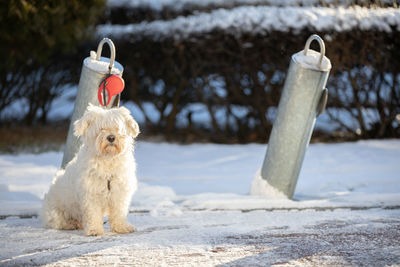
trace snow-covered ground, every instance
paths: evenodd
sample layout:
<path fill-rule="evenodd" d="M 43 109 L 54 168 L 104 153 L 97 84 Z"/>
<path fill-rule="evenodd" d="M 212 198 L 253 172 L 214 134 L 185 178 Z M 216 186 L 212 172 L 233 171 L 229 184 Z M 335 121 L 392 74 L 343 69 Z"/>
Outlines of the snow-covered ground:
<path fill-rule="evenodd" d="M 230 210 L 297 209 L 331 207 L 379 207 L 400 205 L 400 140 L 387 140 L 383 141 L 361 141 L 354 143 L 326 144 L 311 144 L 307 152 L 294 197 L 295 201 L 276 199 L 268 199 L 249 195 L 251 183 L 262 163 L 267 146 L 260 144 L 236 145 L 226 145 L 204 144 L 182 145 L 163 143 L 137 142 L 135 152 L 138 168 L 139 189 L 132 201 L 131 211 L 146 211 L 154 215 L 163 214 L 179 215 L 187 210 Z M 36 214 L 41 202 L 61 161 L 62 152 L 50 152 L 41 154 L 0 155 L 0 198 L 1 202 L 0 215 L 27 215 Z"/>
<path fill-rule="evenodd" d="M 137 142 L 135 154 L 138 164 L 139 191 L 133 197 L 129 219 L 137 228 L 137 232 L 127 235 L 119 235 L 108 233 L 102 237 L 85 237 L 82 231 L 56 231 L 42 228 L 36 215 L 44 195 L 61 161 L 62 152 L 51 152 L 40 154 L 0 155 L 0 265 L 48 264 L 61 265 L 113 264 L 160 265 L 260 265 L 279 263 L 314 265 L 371 265 L 400 264 L 400 140 L 371 141 L 350 143 L 330 144 L 311 144 L 308 150 L 295 194 L 295 200 L 271 199 L 249 195 L 251 182 L 262 162 L 267 147 L 261 144 L 233 145 L 200 144 L 184 145 L 161 143 Z"/>

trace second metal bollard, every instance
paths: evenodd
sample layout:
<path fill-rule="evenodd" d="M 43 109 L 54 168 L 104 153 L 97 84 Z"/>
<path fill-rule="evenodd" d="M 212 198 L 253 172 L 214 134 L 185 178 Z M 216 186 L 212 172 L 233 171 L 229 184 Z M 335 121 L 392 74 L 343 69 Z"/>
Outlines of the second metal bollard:
<path fill-rule="evenodd" d="M 265 180 L 273 187 L 284 194 L 290 199 L 293 197 L 294 192 L 306 150 L 309 143 L 317 116 L 322 113 L 325 107 L 327 99 L 327 89 L 325 88 L 331 66 L 330 60 L 325 55 L 325 48 L 323 40 L 318 35 L 312 35 L 307 41 L 304 50 L 293 55 L 290 64 L 280 101 L 277 114 L 269 140 L 268 147 L 261 171 L 261 178 Z M 314 40 L 318 41 L 320 48 L 320 53 L 309 49 L 310 43 Z"/>

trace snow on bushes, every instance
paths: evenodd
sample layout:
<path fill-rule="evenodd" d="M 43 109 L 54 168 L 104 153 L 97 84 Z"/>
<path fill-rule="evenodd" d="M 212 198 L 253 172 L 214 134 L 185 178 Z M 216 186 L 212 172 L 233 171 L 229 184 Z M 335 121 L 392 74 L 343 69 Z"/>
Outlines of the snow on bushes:
<path fill-rule="evenodd" d="M 111 36 L 119 38 L 128 36 L 132 40 L 139 40 L 145 38 L 149 38 L 156 41 L 168 38 L 172 38 L 176 40 L 182 39 L 186 39 L 192 36 L 201 35 L 217 31 L 221 31 L 238 37 L 244 34 L 259 35 L 265 35 L 269 32 L 274 31 L 278 31 L 285 32 L 290 31 L 297 32 L 303 29 L 307 29 L 311 31 L 332 31 L 339 32 L 355 30 L 364 30 L 362 31 L 374 30 L 382 32 L 400 31 L 400 9 L 390 8 L 381 8 L 371 9 L 357 6 L 349 8 L 340 7 L 336 8 L 314 7 L 281 7 L 259 6 L 241 6 L 230 10 L 224 9 L 218 9 L 208 13 L 202 13 L 185 17 L 181 16 L 172 20 L 164 21 L 142 22 L 137 24 L 117 25 L 98 25 L 97 30 L 99 36 Z"/>

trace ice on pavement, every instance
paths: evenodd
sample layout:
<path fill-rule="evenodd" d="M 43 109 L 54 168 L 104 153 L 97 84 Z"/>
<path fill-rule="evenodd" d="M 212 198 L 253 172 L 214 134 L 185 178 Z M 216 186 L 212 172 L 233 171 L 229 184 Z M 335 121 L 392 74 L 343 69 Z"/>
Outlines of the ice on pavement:
<path fill-rule="evenodd" d="M 0 265 L 7 266 L 43 265 L 50 266 L 210 266 L 225 264 L 229 266 L 268 266 L 276 264 L 287 266 L 389 266 L 400 263 L 399 242 L 400 234 L 398 230 L 400 219 L 399 210 L 390 210 L 374 209 L 366 211 L 348 210 L 321 211 L 317 212 L 310 210 L 296 212 L 290 211 L 268 212 L 259 211 L 243 213 L 239 211 L 211 212 L 186 212 L 179 216 L 161 216 L 153 217 L 146 214 L 130 214 L 128 220 L 138 228 L 136 233 L 121 235 L 109 233 L 109 225 L 105 225 L 107 231 L 105 235 L 100 237 L 85 237 L 81 231 L 61 231 L 44 229 L 37 219 L 8 218 L 0 221 Z"/>

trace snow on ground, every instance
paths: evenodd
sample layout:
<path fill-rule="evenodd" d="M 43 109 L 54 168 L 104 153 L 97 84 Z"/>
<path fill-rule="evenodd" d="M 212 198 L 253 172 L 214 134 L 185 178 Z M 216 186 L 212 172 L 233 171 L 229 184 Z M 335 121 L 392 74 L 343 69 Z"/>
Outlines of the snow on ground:
<path fill-rule="evenodd" d="M 128 218 L 137 228 L 137 232 L 125 236 L 108 233 L 101 237 L 85 237 L 82 231 L 60 231 L 44 229 L 36 217 L 42 199 L 62 159 L 62 152 L 51 152 L 39 154 L 0 155 L 0 265 L 12 265 L 39 264 L 62 265 L 113 264 L 182 266 L 204 265 L 208 266 L 221 264 L 263 266 L 277 263 L 319 265 L 371 265 L 400 264 L 400 140 L 371 140 L 351 143 L 329 144 L 311 144 L 308 150 L 295 194 L 295 200 L 271 199 L 249 195 L 250 185 L 263 161 L 266 146 L 261 144 L 233 145 L 200 144 L 182 145 L 163 143 L 137 142 L 135 154 L 138 165 L 139 190 L 133 197 L 131 211 Z M 109 224 L 104 226 L 109 232 Z"/>
<path fill-rule="evenodd" d="M 218 9 L 208 13 L 200 13 L 185 17 L 181 16 L 168 21 L 162 21 L 142 22 L 137 24 L 119 25 L 104 24 L 97 26 L 97 33 L 99 36 L 126 37 L 135 40 L 146 38 L 157 40 L 168 38 L 173 38 L 177 40 L 188 38 L 193 35 L 209 33 L 216 30 L 221 30 L 225 32 L 239 37 L 244 34 L 264 35 L 271 31 L 298 31 L 305 28 L 316 31 L 336 31 L 338 32 L 356 30 L 377 30 L 383 32 L 391 32 L 393 27 L 400 31 L 400 9 L 396 8 L 378 8 L 372 9 L 356 6 L 348 8 L 340 7 L 336 8 L 320 7 L 286 7 L 264 6 L 241 6 L 230 10 L 224 9 Z"/>
<path fill-rule="evenodd" d="M 236 145 L 226 145 L 204 144 L 180 145 L 165 143 L 137 142 L 135 151 L 138 167 L 139 190 L 133 198 L 131 210 L 151 212 L 156 215 L 159 210 L 164 213 L 179 214 L 187 210 L 249 210 L 282 208 L 287 209 L 299 209 L 319 207 L 375 207 L 400 205 L 400 140 L 362 141 L 352 143 L 326 144 L 311 144 L 307 152 L 294 197 L 296 201 L 272 199 L 249 195 L 251 183 L 262 163 L 267 146 L 260 144 Z M 62 159 L 62 152 L 49 152 L 41 154 L 0 155 L 0 199 L 3 204 L 0 208 L 0 215 L 23 215 L 36 214 L 41 201 Z"/>

